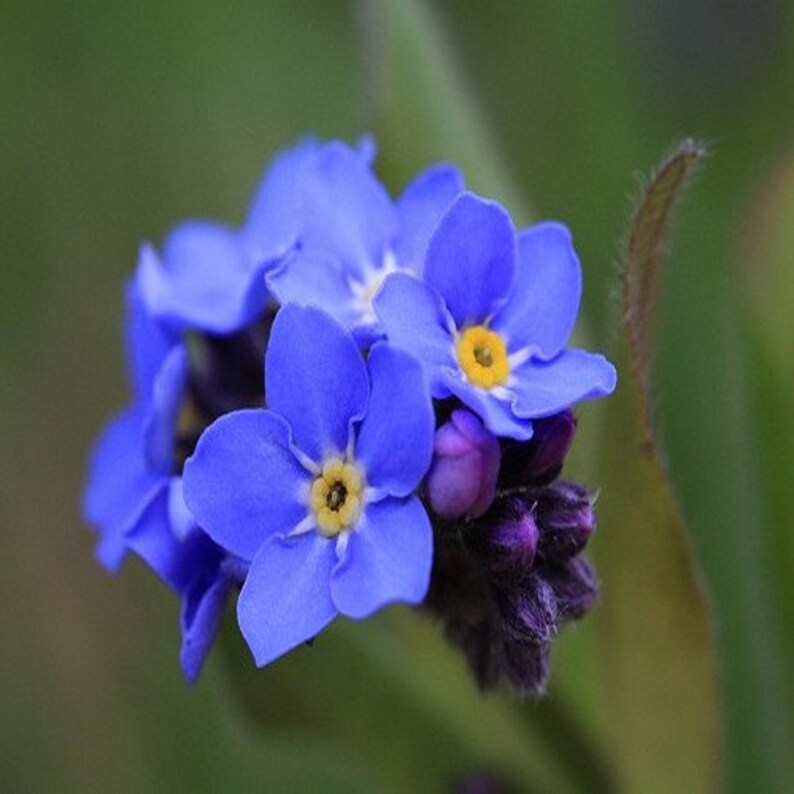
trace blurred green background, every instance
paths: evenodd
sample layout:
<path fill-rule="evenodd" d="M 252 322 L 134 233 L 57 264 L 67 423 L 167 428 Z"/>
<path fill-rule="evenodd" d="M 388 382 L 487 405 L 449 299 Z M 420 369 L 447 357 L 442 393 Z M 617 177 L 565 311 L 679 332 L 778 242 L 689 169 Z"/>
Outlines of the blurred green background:
<path fill-rule="evenodd" d="M 794 6 L 784 0 L 557 2 L 288 2 L 18 2 L 0 1 L 0 461 L 2 655 L 0 659 L 0 786 L 4 790 L 452 790 L 482 772 L 519 791 L 792 790 L 794 664 L 794 256 Z M 102 423 L 127 399 L 120 327 L 122 286 L 134 266 L 140 239 L 158 241 L 177 219 L 200 216 L 239 221 L 267 158 L 306 132 L 352 139 L 369 129 L 379 137 L 381 174 L 395 192 L 421 167 L 440 158 L 461 163 L 472 187 L 508 204 L 518 223 L 553 216 L 572 227 L 586 275 L 581 341 L 620 357 L 618 262 L 639 180 L 675 141 L 691 135 L 707 143 L 712 153 L 676 224 L 662 313 L 653 404 L 658 435 L 686 518 L 694 555 L 678 545 L 661 561 L 643 538 L 657 506 L 619 483 L 635 468 L 639 445 L 629 415 L 590 405 L 580 411 L 582 430 L 568 472 L 601 492 L 601 527 L 592 545 L 603 579 L 603 613 L 568 631 L 557 643 L 550 698 L 537 706 L 502 693 L 482 699 L 430 624 L 398 608 L 368 624 L 339 624 L 317 645 L 257 672 L 231 630 L 194 689 L 183 684 L 178 667 L 178 603 L 141 565 L 131 561 L 113 581 L 92 561 L 92 538 L 78 512 L 88 450 Z M 709 641 L 686 607 L 692 575 L 706 588 L 715 642 L 714 658 L 702 656 Z M 611 571 L 629 571 L 650 584 L 619 605 Z M 719 695 L 685 686 L 711 675 Z M 633 658 L 631 679 L 618 673 Z"/>

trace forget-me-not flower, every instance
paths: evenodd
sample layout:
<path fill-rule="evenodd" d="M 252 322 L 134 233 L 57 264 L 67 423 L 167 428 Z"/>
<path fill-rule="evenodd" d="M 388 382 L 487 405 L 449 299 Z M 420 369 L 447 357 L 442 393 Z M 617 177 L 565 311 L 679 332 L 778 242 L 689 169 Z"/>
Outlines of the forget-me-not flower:
<path fill-rule="evenodd" d="M 428 242 L 440 219 L 453 200 L 463 189 L 463 179 L 458 169 L 448 165 L 434 165 L 411 182 L 394 203 L 367 163 L 342 143 L 332 142 L 320 148 L 304 172 L 301 187 L 296 250 L 267 274 L 268 285 L 280 303 L 295 302 L 322 308 L 355 334 L 363 346 L 367 346 L 383 334 L 371 303 L 387 275 L 396 272 L 421 274 Z"/>
<path fill-rule="evenodd" d="M 181 474 L 175 472 L 175 438 L 186 389 L 187 353 L 181 341 L 161 326 L 144 306 L 135 282 L 128 289 L 127 344 L 132 373 L 134 399 L 131 406 L 111 422 L 97 444 L 92 458 L 84 503 L 85 516 L 99 530 L 98 558 L 105 567 L 115 573 L 129 551 L 142 559 L 183 598 L 181 662 L 187 680 L 195 681 L 215 636 L 234 578 L 225 553 L 198 528 L 183 499 Z"/>
<path fill-rule="evenodd" d="M 181 487 L 174 481 L 168 428 L 179 400 L 186 367 L 186 353 L 178 338 L 164 330 L 144 308 L 136 284 L 128 286 L 127 350 L 132 373 L 133 401 L 105 430 L 94 450 L 84 502 L 86 516 L 99 532 L 98 556 L 103 565 L 111 571 L 118 569 L 132 543 L 159 533 L 147 531 L 162 517 L 172 512 L 180 525 L 184 523 L 185 511 L 180 508 Z M 165 578 L 170 578 L 166 566 L 158 562 L 160 555 L 152 555 L 156 566 Z"/>
<path fill-rule="evenodd" d="M 414 493 L 430 463 L 433 440 L 433 415 L 430 397 L 419 364 L 406 354 L 382 343 L 374 346 L 365 362 L 352 335 L 321 310 L 293 305 L 282 308 L 274 321 L 265 361 L 267 409 L 242 410 L 223 415 L 204 432 L 184 470 L 185 497 L 198 522 L 218 544 L 251 565 L 238 602 L 239 625 L 259 665 L 264 665 L 315 635 L 339 614 L 361 619 L 390 602 L 420 603 L 427 591 L 432 561 L 432 531 L 426 511 Z"/>
<path fill-rule="evenodd" d="M 477 413 L 494 434 L 525 440 L 532 436 L 531 419 L 552 415 L 581 400 L 606 395 L 615 388 L 615 369 L 603 356 L 565 347 L 578 312 L 581 289 L 580 266 L 567 229 L 559 223 L 545 222 L 524 230 L 516 237 L 508 214 L 497 204 L 466 192 L 457 198 L 444 216 L 429 242 L 422 280 L 406 274 L 392 274 L 373 302 L 389 342 L 414 355 L 424 366 L 434 398 L 456 397 Z"/>
<path fill-rule="evenodd" d="M 312 139 L 307 139 L 276 157 L 265 173 L 255 194 L 245 223 L 239 228 L 208 220 L 185 221 L 174 228 L 166 238 L 161 256 L 148 244 L 142 246 L 138 276 L 144 301 L 158 319 L 177 329 L 192 328 L 223 334 L 238 330 L 255 319 L 265 307 L 268 297 L 264 276 L 267 271 L 294 248 L 303 229 L 302 219 L 317 208 L 305 206 L 305 197 L 315 183 L 318 164 L 327 146 Z M 374 146 L 370 138 L 364 138 L 354 149 L 340 142 L 335 144 L 357 167 L 366 168 L 374 156 Z"/>

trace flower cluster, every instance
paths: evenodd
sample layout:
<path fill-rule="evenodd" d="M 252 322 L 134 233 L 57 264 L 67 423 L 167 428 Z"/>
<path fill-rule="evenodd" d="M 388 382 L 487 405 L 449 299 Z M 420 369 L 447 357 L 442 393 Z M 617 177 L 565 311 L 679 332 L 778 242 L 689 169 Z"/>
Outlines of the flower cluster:
<path fill-rule="evenodd" d="M 602 356 L 565 347 L 578 312 L 581 270 L 566 227 L 542 223 L 517 234 L 501 206 L 467 191 L 457 168 L 441 164 L 427 169 L 393 201 L 373 173 L 374 147 L 368 138 L 356 146 L 307 140 L 279 156 L 266 172 L 242 227 L 193 221 L 175 227 L 159 251 L 146 243 L 127 291 L 127 350 L 132 383 L 131 405 L 107 427 L 94 450 L 84 502 L 85 515 L 98 532 L 97 558 L 114 572 L 130 552 L 145 561 L 182 599 L 182 666 L 188 681 L 198 677 L 230 598 L 236 598 L 239 627 L 260 666 L 314 637 L 340 614 L 358 620 L 391 603 L 423 604 L 442 621 L 484 687 L 505 678 L 524 691 L 541 691 L 547 674 L 549 642 L 560 624 L 585 613 L 596 597 L 595 574 L 580 554 L 595 524 L 589 495 L 581 487 L 556 480 L 575 429 L 571 405 L 613 391 L 615 370 Z"/>

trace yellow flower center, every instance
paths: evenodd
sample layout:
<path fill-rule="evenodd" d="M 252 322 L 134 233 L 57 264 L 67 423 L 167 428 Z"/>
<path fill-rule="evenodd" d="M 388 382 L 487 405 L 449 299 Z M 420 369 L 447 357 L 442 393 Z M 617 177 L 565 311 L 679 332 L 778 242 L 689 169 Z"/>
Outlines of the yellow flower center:
<path fill-rule="evenodd" d="M 360 517 L 363 499 L 364 481 L 360 471 L 355 465 L 338 458 L 327 460 L 321 472 L 313 481 L 310 492 L 309 500 L 320 534 L 331 539 L 341 532 L 354 526 Z"/>
<path fill-rule="evenodd" d="M 457 343 L 457 357 L 462 370 L 472 384 L 481 388 L 490 389 L 504 383 L 509 376 L 510 368 L 505 344 L 500 335 L 481 325 L 466 328 L 461 334 Z"/>

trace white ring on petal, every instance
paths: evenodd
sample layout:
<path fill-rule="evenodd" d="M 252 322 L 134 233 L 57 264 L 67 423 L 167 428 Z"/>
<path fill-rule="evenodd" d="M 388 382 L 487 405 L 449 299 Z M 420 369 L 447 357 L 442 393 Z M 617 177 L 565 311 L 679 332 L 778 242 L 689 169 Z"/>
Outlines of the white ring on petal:
<path fill-rule="evenodd" d="M 316 522 L 312 514 L 308 513 L 287 535 L 289 538 L 301 536 L 310 532 L 316 528 Z"/>
<path fill-rule="evenodd" d="M 529 345 L 516 351 L 508 355 L 508 361 L 511 371 L 525 363 L 533 354 L 533 350 Z"/>
<path fill-rule="evenodd" d="M 349 541 L 350 534 L 352 529 L 341 532 L 337 537 L 336 542 L 336 550 L 337 557 L 340 561 L 344 558 Z"/>
<path fill-rule="evenodd" d="M 321 465 L 317 463 L 305 453 L 294 445 L 295 444 L 290 443 L 290 449 L 300 464 L 312 475 L 317 476 L 321 470 Z"/>

